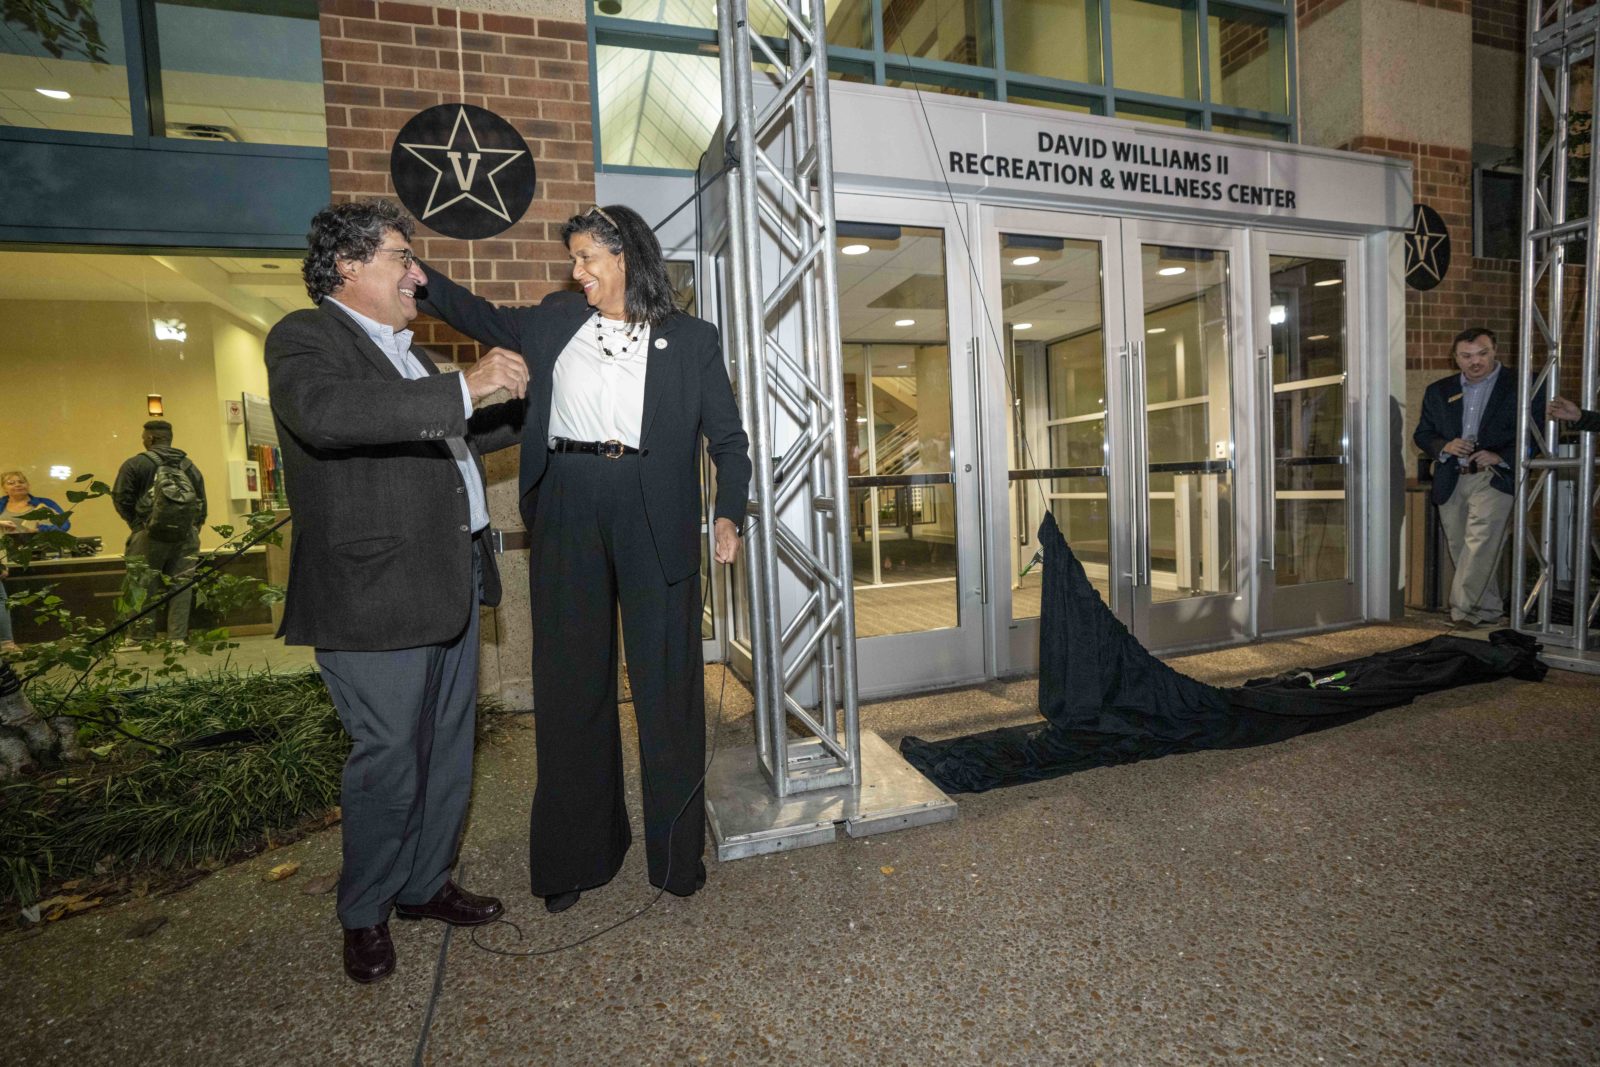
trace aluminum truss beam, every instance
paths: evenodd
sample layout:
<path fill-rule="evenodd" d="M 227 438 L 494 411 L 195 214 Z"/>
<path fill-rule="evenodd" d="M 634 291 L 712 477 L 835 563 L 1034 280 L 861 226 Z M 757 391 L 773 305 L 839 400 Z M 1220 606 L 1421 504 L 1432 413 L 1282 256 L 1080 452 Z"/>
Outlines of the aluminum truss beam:
<path fill-rule="evenodd" d="M 1533 421 L 1533 399 L 1576 391 L 1580 407 L 1597 408 L 1597 333 L 1600 329 L 1600 187 L 1586 135 L 1574 129 L 1573 114 L 1600 112 L 1600 87 L 1595 61 L 1600 9 L 1566 0 L 1530 0 L 1526 70 L 1523 230 L 1518 372 L 1520 464 L 1516 496 L 1511 610 L 1513 626 L 1540 639 L 1558 665 L 1600 671 L 1600 642 L 1588 623 L 1600 600 L 1591 556 L 1595 551 L 1596 433 L 1579 433 L 1577 445 L 1560 443 L 1555 420 Z M 1581 328 L 1581 343 L 1568 344 L 1565 336 Z M 1574 164 L 1587 169 L 1575 176 Z"/>
<path fill-rule="evenodd" d="M 858 704 L 845 428 L 824 7 L 820 0 L 717 0 L 726 149 L 737 159 L 726 192 L 729 240 L 724 326 L 736 361 L 741 406 L 750 435 L 754 470 L 746 568 L 757 743 L 745 770 L 729 769 L 736 757 L 714 764 L 705 791 L 720 858 L 729 859 L 833 839 L 836 823 L 857 835 L 952 818 L 955 806 L 878 738 L 861 734 Z"/>

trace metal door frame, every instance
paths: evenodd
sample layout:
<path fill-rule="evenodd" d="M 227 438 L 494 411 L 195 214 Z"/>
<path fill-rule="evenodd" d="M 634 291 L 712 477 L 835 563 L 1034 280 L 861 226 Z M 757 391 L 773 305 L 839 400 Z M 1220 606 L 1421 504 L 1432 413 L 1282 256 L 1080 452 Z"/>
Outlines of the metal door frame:
<path fill-rule="evenodd" d="M 856 639 L 858 690 L 862 698 L 973 683 L 992 677 L 986 643 L 984 604 L 987 545 L 979 487 L 982 447 L 977 427 L 985 413 L 977 402 L 976 365 L 969 339 L 975 334 L 967 244 L 972 226 L 961 207 L 943 199 L 927 199 L 898 195 L 841 191 L 836 194 L 835 217 L 842 222 L 867 222 L 941 229 L 944 235 L 948 339 L 951 381 L 951 475 L 956 510 L 958 626 L 952 628 Z"/>
<path fill-rule="evenodd" d="M 1323 630 L 1334 625 L 1359 622 L 1363 617 L 1362 575 L 1365 567 L 1366 486 L 1369 469 L 1362 413 L 1366 386 L 1360 354 L 1365 340 L 1363 310 L 1365 256 L 1361 239 L 1265 230 L 1252 232 L 1251 257 L 1256 346 L 1250 388 L 1255 406 L 1255 435 L 1260 447 L 1253 450 L 1255 474 L 1259 489 L 1254 498 L 1256 540 L 1251 550 L 1257 577 L 1257 633 L 1278 634 Z M 1275 388 L 1271 380 L 1270 280 L 1272 255 L 1288 255 L 1339 261 L 1345 264 L 1345 426 L 1348 569 L 1347 579 L 1279 588 L 1275 581 L 1275 486 L 1273 425 Z"/>

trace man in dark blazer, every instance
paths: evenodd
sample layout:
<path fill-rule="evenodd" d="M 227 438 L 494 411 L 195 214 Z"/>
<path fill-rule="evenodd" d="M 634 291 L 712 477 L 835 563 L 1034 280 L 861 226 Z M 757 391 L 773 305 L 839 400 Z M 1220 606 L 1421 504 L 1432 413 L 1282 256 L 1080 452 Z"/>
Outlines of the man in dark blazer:
<path fill-rule="evenodd" d="M 1426 390 L 1414 441 L 1421 450 L 1435 460 L 1431 498 L 1437 504 L 1455 568 L 1449 599 L 1451 620 L 1466 626 L 1495 625 L 1505 609 L 1497 574 L 1514 494 L 1513 468 L 1517 422 L 1517 383 L 1498 361 L 1494 333 L 1486 328 L 1470 328 L 1457 335 L 1451 349 L 1459 372 L 1432 383 Z"/>
<path fill-rule="evenodd" d="M 346 973 L 360 983 L 390 974 L 396 961 L 387 925 L 391 907 L 402 917 L 476 926 L 498 917 L 501 902 L 459 889 L 450 878 L 470 796 L 477 689 L 479 603 L 494 606 L 501 598 L 498 572 L 487 542 L 488 522 L 481 452 L 505 447 L 517 440 L 523 403 L 503 403 L 474 412 L 474 405 L 502 390 L 519 399 L 526 391 L 527 367 L 515 353 L 492 352 L 463 374 L 442 374 L 409 342 L 421 275 L 409 245 L 413 222 L 392 202 L 375 201 L 332 205 L 314 218 L 303 273 L 316 309 L 292 312 L 271 330 L 265 347 L 272 407 L 283 453 L 287 493 L 294 520 L 289 581 L 280 636 L 290 645 L 310 645 L 352 744 L 342 780 L 343 865 L 338 896 Z"/>

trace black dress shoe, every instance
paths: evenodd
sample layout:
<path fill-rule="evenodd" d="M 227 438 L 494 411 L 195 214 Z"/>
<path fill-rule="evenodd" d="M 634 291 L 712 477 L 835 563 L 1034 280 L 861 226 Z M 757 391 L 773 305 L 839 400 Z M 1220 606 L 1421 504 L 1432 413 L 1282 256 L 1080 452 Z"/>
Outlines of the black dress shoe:
<path fill-rule="evenodd" d="M 680 891 L 670 886 L 666 887 L 668 891 L 679 897 L 689 897 L 705 886 L 707 879 L 707 872 L 703 861 L 697 864 L 697 870 L 692 887 L 686 891 Z"/>
<path fill-rule="evenodd" d="M 468 927 L 481 925 L 494 921 L 504 911 L 500 899 L 465 892 L 448 879 L 431 900 L 422 904 L 395 903 L 395 914 L 403 920 L 437 919 L 454 926 Z"/>
<path fill-rule="evenodd" d="M 344 965 L 347 975 L 357 983 L 368 984 L 384 978 L 394 970 L 396 961 L 387 921 L 373 926 L 344 930 Z"/>
<path fill-rule="evenodd" d="M 545 907 L 548 913 L 555 914 L 566 910 L 576 904 L 581 896 L 581 891 L 574 890 L 544 897 Z"/>

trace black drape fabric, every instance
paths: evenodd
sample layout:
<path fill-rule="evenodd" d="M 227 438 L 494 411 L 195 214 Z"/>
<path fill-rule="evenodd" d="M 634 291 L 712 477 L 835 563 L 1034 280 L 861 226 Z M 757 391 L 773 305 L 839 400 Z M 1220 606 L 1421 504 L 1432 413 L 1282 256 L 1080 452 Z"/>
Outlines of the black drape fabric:
<path fill-rule="evenodd" d="M 1214 688 L 1177 672 L 1144 649 L 1100 599 L 1048 512 L 1038 532 L 1045 559 L 1041 612 L 1039 707 L 1045 721 L 940 741 L 904 737 L 900 749 L 909 762 L 947 792 L 973 792 L 1180 752 L 1265 744 L 1355 720 L 1376 711 L 1407 704 L 1419 694 L 1509 676 L 1537 681 L 1545 672 L 1532 639 L 1509 630 L 1495 633 L 1488 642 L 1443 635 L 1411 646 L 1350 661 L 1290 672 L 1227 689 Z"/>

